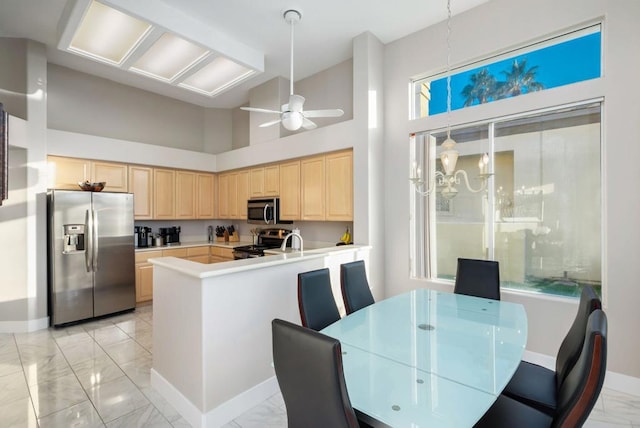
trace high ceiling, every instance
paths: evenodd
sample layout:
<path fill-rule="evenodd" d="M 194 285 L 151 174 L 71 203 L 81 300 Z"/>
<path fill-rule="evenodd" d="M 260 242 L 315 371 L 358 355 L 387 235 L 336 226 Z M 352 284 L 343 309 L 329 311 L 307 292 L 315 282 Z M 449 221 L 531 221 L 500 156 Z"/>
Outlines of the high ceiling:
<path fill-rule="evenodd" d="M 61 29 L 66 25 L 65 7 L 72 7 L 77 0 L 2 0 L 0 8 L 0 36 L 32 39 L 46 45 L 49 62 L 206 107 L 230 108 L 239 106 L 248 100 L 248 90 L 276 76 L 289 77 L 290 29 L 282 17 L 283 11 L 294 8 L 302 12 L 302 20 L 295 28 L 295 81 L 304 78 L 352 57 L 352 39 L 368 30 L 385 44 L 446 19 L 446 0 L 322 0 L 146 0 L 142 1 L 124 0 L 100 0 L 155 24 L 161 10 L 171 22 L 172 30 L 199 43 L 210 45 L 223 36 L 264 55 L 264 72 L 215 97 L 211 98 L 90 60 L 58 49 Z M 457 14 L 488 1 L 484 0 L 452 0 L 452 13 Z M 199 33 L 200 41 L 195 36 L 194 27 L 211 28 L 211 35 Z"/>

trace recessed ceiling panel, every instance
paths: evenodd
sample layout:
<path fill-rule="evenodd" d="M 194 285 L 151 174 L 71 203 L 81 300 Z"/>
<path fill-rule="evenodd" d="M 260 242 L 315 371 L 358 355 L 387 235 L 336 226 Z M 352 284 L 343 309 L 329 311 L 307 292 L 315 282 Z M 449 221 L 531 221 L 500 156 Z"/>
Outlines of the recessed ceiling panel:
<path fill-rule="evenodd" d="M 69 50 L 111 63 L 120 64 L 147 33 L 151 28 L 150 24 L 94 1 L 88 9 L 70 44 Z"/>
<path fill-rule="evenodd" d="M 199 70 L 184 80 L 180 85 L 185 88 L 210 95 L 216 94 L 236 84 L 255 73 L 255 71 L 247 68 L 223 57 L 218 57 L 210 63 Z"/>
<path fill-rule="evenodd" d="M 130 69 L 153 77 L 170 81 L 204 57 L 209 53 L 209 51 L 195 44 L 173 34 L 169 33 L 164 33 L 141 58 L 136 61 Z"/>

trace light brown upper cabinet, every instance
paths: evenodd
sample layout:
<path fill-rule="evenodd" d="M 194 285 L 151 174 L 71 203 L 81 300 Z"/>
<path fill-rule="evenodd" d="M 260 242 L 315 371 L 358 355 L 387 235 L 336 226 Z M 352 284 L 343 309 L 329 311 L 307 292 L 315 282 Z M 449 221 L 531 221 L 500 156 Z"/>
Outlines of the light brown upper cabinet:
<path fill-rule="evenodd" d="M 196 188 L 197 176 L 195 172 L 177 170 L 175 173 L 175 211 L 177 219 L 196 219 Z"/>
<path fill-rule="evenodd" d="M 140 166 L 130 165 L 129 168 L 129 192 L 134 194 L 134 217 L 136 220 L 153 219 L 153 168 Z"/>
<path fill-rule="evenodd" d="M 250 171 L 250 198 L 256 198 L 264 196 L 264 167 L 258 168 L 252 168 Z"/>
<path fill-rule="evenodd" d="M 110 192 L 128 192 L 128 172 L 126 164 L 90 160 L 55 156 L 48 156 L 49 176 L 48 188 L 72 190 L 79 190 L 78 183 L 86 181 L 95 182 L 106 182 L 106 187 L 102 190 Z"/>
<path fill-rule="evenodd" d="M 128 169 L 126 164 L 104 162 L 98 161 L 91 161 L 91 182 L 106 182 L 105 188 L 102 190 L 110 192 L 128 192 Z"/>
<path fill-rule="evenodd" d="M 297 160 L 279 164 L 279 185 L 280 207 L 280 219 L 285 220 L 300 220 L 300 160 Z"/>
<path fill-rule="evenodd" d="M 325 155 L 302 159 L 300 165 L 301 201 L 301 220 L 325 220 L 325 203 L 326 191 L 325 168 Z"/>
<path fill-rule="evenodd" d="M 215 182 L 215 175 L 206 173 L 197 173 L 196 178 L 197 201 L 196 218 L 201 219 L 211 219 L 215 218 L 215 206 L 214 202 Z"/>
<path fill-rule="evenodd" d="M 90 161 L 83 159 L 69 158 L 53 156 L 48 156 L 48 160 L 49 180 L 48 187 L 56 189 L 79 190 L 78 182 L 82 182 L 86 180 L 90 180 L 91 172 Z"/>
<path fill-rule="evenodd" d="M 249 198 L 249 176 L 250 178 L 249 170 L 242 170 L 237 173 L 237 217 L 233 218 L 243 219 L 247 220 L 247 201 Z"/>
<path fill-rule="evenodd" d="M 219 174 L 218 177 L 218 216 L 223 219 L 229 218 L 230 207 L 229 206 L 229 180 L 230 174 L 227 173 L 223 174 Z"/>
<path fill-rule="evenodd" d="M 280 217 L 284 220 L 342 221 L 353 221 L 353 155 L 351 150 L 337 152 L 306 158 L 296 161 L 280 164 Z"/>
<path fill-rule="evenodd" d="M 256 198 L 272 196 L 279 196 L 279 165 L 271 165 L 269 166 L 253 168 L 250 171 L 250 198 Z"/>
<path fill-rule="evenodd" d="M 249 197 L 249 190 L 250 172 L 248 169 L 235 171 L 219 174 L 218 179 L 218 217 L 222 219 L 246 219 L 246 204 Z"/>
<path fill-rule="evenodd" d="M 353 151 L 345 151 L 327 154 L 325 158 L 325 172 L 326 192 L 325 219 L 328 221 L 353 221 Z"/>
<path fill-rule="evenodd" d="M 154 168 L 154 180 L 153 181 L 154 187 L 154 219 L 176 219 L 175 202 L 175 194 L 176 172 L 175 170 Z"/>
<path fill-rule="evenodd" d="M 237 202 L 238 182 L 238 174 L 235 172 L 229 174 L 227 185 L 227 195 L 228 217 L 233 219 L 238 218 L 238 206 Z"/>

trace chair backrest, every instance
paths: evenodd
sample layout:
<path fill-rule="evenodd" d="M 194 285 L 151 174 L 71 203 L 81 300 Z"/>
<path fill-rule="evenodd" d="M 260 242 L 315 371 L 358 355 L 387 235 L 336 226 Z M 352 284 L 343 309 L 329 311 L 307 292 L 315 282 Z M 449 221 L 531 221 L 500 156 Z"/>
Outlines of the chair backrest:
<path fill-rule="evenodd" d="M 589 316 L 586 327 L 584 344 L 578 360 L 567 376 L 558 391 L 557 408 L 552 425 L 554 427 L 575 427 L 582 426 L 587 419 L 596 402 L 601 390 L 606 372 L 607 350 L 607 319 L 605 313 L 598 308 Z"/>
<path fill-rule="evenodd" d="M 277 379 L 286 407 L 289 427 L 358 427 L 358 421 L 347 392 L 343 371 L 341 345 L 338 340 L 312 330 L 278 319 L 273 319 L 272 325 L 273 362 Z"/>
<path fill-rule="evenodd" d="M 590 315 L 593 311 L 602 307 L 600 299 L 592 287 L 585 286 L 582 291 L 577 313 L 572 325 L 564 339 L 559 349 L 556 360 L 556 382 L 558 389 L 566 377 L 575 364 L 579 357 L 584 343 L 585 337 L 584 333 Z"/>
<path fill-rule="evenodd" d="M 330 273 L 328 268 L 316 270 L 298 274 L 298 302 L 302 326 L 318 331 L 340 319 L 340 315 L 332 292 L 331 286 Z"/>
<path fill-rule="evenodd" d="M 497 261 L 458 258 L 457 269 L 455 284 L 454 293 L 486 298 L 496 300 L 500 300 L 500 289 L 499 266 Z"/>
<path fill-rule="evenodd" d="M 341 264 L 341 290 L 346 312 L 348 315 L 364 307 L 374 304 L 375 302 L 370 289 L 366 274 L 364 261 L 360 260 L 348 263 Z"/>

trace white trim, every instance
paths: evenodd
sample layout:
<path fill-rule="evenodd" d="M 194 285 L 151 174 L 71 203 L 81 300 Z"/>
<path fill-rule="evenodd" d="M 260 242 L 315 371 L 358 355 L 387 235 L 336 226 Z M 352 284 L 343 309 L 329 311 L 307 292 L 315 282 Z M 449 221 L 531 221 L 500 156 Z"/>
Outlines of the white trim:
<path fill-rule="evenodd" d="M 605 376 L 604 387 L 613 390 L 629 394 L 640 397 L 640 378 L 630 376 L 610 371 L 607 371 Z M 523 357 L 525 361 L 540 365 L 555 371 L 555 358 L 550 356 L 525 350 Z"/>
<path fill-rule="evenodd" d="M 547 368 L 551 370 L 555 370 L 555 358 L 550 356 L 530 351 L 525 350 L 523 356 L 523 360 L 528 362 L 542 366 Z"/>
<path fill-rule="evenodd" d="M 276 377 L 274 376 L 232 398 L 204 415 L 206 428 L 221 427 L 256 406 L 260 404 L 270 397 L 279 392 L 279 388 Z"/>
<path fill-rule="evenodd" d="M 607 371 L 604 384 L 606 388 L 622 392 L 640 397 L 640 378 L 638 378 L 618 373 Z"/>
<path fill-rule="evenodd" d="M 48 317 L 38 319 L 22 321 L 0 321 L 0 333 L 26 333 L 44 329 L 47 329 L 49 325 L 49 317 Z"/>
<path fill-rule="evenodd" d="M 152 368 L 150 372 L 151 378 L 151 384 L 165 400 L 171 404 L 174 408 L 189 424 L 195 428 L 203 428 L 205 420 L 205 415 L 188 399 L 160 374 L 156 370 Z"/>
<path fill-rule="evenodd" d="M 186 421 L 196 428 L 208 428 L 221 427 L 264 401 L 275 394 L 279 392 L 279 388 L 276 377 L 274 376 L 232 398 L 226 402 L 221 404 L 212 410 L 206 413 L 201 412 L 197 407 L 155 370 L 151 368 L 151 384 L 160 394 L 164 398 L 175 408 Z"/>

